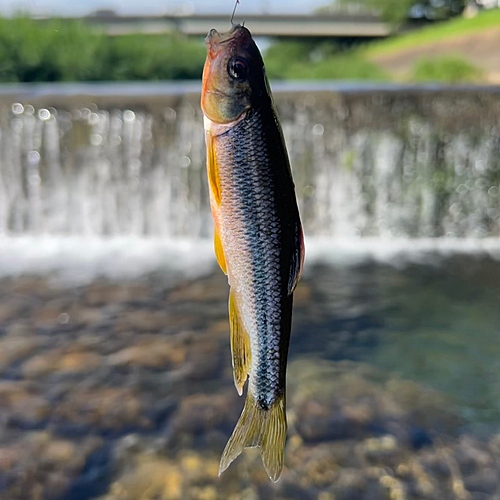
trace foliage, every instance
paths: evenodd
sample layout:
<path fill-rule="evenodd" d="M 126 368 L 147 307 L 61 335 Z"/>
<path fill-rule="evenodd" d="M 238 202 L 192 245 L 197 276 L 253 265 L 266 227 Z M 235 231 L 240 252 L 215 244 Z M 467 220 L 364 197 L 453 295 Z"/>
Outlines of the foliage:
<path fill-rule="evenodd" d="M 200 78 L 205 57 L 205 49 L 201 41 L 190 40 L 177 34 L 161 36 L 135 35 L 119 37 L 108 37 L 98 32 L 81 22 L 72 20 L 60 20 L 38 21 L 25 17 L 19 17 L 12 19 L 0 19 L 0 81 L 9 82 L 123 80 L 187 79 Z"/>
<path fill-rule="evenodd" d="M 376 65 L 368 61 L 354 50 L 341 50 L 335 43 L 324 41 L 319 43 L 305 40 L 303 41 L 293 41 L 277 42 L 268 49 L 264 57 L 267 75 L 273 79 L 343 79 L 358 80 L 362 79 L 383 80 L 389 77 Z"/>
<path fill-rule="evenodd" d="M 468 62 L 458 57 L 442 57 L 438 58 L 422 58 L 415 62 L 412 73 L 412 80 L 417 81 L 431 81 L 452 83 L 467 82 L 474 82 L 479 81 L 482 77 L 482 72 L 477 68 Z"/>
<path fill-rule="evenodd" d="M 337 52 L 337 48 L 335 44 L 326 42 L 319 42 L 315 40 L 303 39 L 290 41 L 279 41 L 270 46 L 265 53 L 264 57 L 267 75 L 271 78 L 281 79 L 294 77 L 291 68 L 299 64 L 306 64 L 321 60 L 328 56 Z"/>
<path fill-rule="evenodd" d="M 415 2 L 415 0 L 334 0 L 333 5 L 333 12 L 336 10 L 343 10 L 349 12 L 366 12 L 380 15 L 382 19 L 392 23 L 398 24 L 404 20 L 409 16 L 410 9 Z M 317 10 L 324 13 L 328 12 L 328 8 L 321 8 Z"/>
<path fill-rule="evenodd" d="M 399 24 L 410 18 L 424 18 L 429 20 L 442 19 L 448 18 L 460 13 L 465 6 L 467 0 L 357 0 L 334 0 L 331 4 L 318 8 L 317 13 L 335 13 L 340 11 L 353 12 L 369 12 L 378 14 L 386 21 L 395 24 Z"/>
<path fill-rule="evenodd" d="M 168 36 L 155 36 L 133 35 L 112 38 L 108 42 L 108 49 L 107 60 L 110 68 L 108 77 L 101 79 L 116 80 L 146 80 L 169 79 L 200 79 L 206 55 L 204 44 L 190 41 L 178 34 L 173 34 Z"/>
<path fill-rule="evenodd" d="M 94 79 L 101 69 L 102 61 L 100 55 L 103 51 L 104 37 L 89 31 L 83 24 L 73 21 L 66 21 L 56 20 L 45 22 L 36 22 L 24 16 L 12 19 L 0 19 L 0 77 L 0 81 L 18 81 L 22 82 L 51 81 L 84 80 Z"/>
<path fill-rule="evenodd" d="M 134 35 L 115 37 L 108 37 L 85 24 L 74 20 L 33 20 L 26 17 L 19 17 L 11 19 L 0 19 L 0 82 L 143 80 L 170 79 L 200 79 L 205 57 L 205 49 L 201 40 L 187 38 L 179 34 L 163 35 Z M 301 39 L 276 42 L 266 50 L 265 59 L 268 76 L 275 79 L 351 79 L 388 80 L 388 76 L 380 67 L 369 61 L 373 57 L 407 49 L 451 37 L 480 31 L 500 24 L 500 11 L 489 11 L 481 13 L 474 19 L 455 19 L 361 48 L 344 49 L 333 41 Z M 477 81 L 483 76 L 479 70 L 462 60 L 444 58 L 430 61 L 424 60 L 415 65 L 412 77 L 419 81 L 430 80 L 450 82 Z"/>
<path fill-rule="evenodd" d="M 481 12 L 475 17 L 470 19 L 460 17 L 442 23 L 438 23 L 382 41 L 373 43 L 363 51 L 364 55 L 368 57 L 373 57 L 390 54 L 403 50 L 420 46 L 428 43 L 439 42 L 447 38 L 458 37 L 482 31 L 489 28 L 496 27 L 500 24 L 500 10 L 493 10 Z"/>
<path fill-rule="evenodd" d="M 292 65 L 286 78 L 307 79 L 367 80 L 385 80 L 389 79 L 386 73 L 376 65 L 358 56 L 351 54 L 339 54 L 315 63 L 300 63 Z"/>
<path fill-rule="evenodd" d="M 415 2 L 412 0 L 364 0 L 380 13 L 381 17 L 388 22 L 395 24 L 401 23 L 409 17 L 411 8 Z"/>

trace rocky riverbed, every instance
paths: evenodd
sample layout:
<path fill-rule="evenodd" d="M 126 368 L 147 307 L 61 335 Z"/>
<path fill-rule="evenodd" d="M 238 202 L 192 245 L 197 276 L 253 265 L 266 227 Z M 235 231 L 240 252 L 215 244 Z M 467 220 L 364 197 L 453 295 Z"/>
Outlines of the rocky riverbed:
<path fill-rule="evenodd" d="M 370 295 L 379 275 L 389 274 L 395 287 L 412 273 L 382 266 L 377 277 L 365 265 L 349 275 L 335 270 L 336 287 L 327 286 L 324 267 L 308 273 L 297 290 L 295 322 L 288 377 L 288 410 L 289 428 L 284 474 L 275 486 L 268 480 L 257 450 L 248 450 L 218 479 L 219 456 L 244 404 L 235 391 L 232 380 L 227 317 L 227 284 L 218 270 L 195 280 L 172 283 L 159 273 L 131 281 L 101 280 L 71 286 L 52 277 L 26 276 L 0 279 L 0 500 L 244 500 L 287 499 L 307 500 L 500 499 L 500 435 L 492 431 L 472 432 L 469 423 L 449 395 L 369 363 L 358 352 L 375 349 L 387 324 L 381 315 L 375 313 Z M 322 360 L 308 344 L 308 338 L 325 338 Z M 497 263 L 488 263 L 487 277 L 499 272 Z M 371 276 L 362 288 L 355 280 L 361 276 Z"/>

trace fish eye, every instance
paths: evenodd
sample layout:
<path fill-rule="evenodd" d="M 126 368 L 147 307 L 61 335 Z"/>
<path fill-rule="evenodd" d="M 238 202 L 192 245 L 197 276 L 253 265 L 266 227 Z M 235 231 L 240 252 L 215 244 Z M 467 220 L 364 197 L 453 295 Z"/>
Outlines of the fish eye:
<path fill-rule="evenodd" d="M 240 58 L 234 57 L 229 60 L 228 65 L 228 73 L 230 77 L 236 80 L 240 80 L 241 81 L 246 79 L 248 74 L 248 67 L 247 62 Z"/>

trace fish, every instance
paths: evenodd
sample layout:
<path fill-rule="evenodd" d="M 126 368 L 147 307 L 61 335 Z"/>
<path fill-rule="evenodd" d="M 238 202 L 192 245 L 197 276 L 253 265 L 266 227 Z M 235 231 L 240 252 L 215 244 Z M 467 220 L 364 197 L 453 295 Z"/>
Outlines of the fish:
<path fill-rule="evenodd" d="M 263 464 L 271 480 L 276 482 L 282 474 L 287 427 L 285 401 L 286 370 L 292 321 L 293 294 L 301 275 L 304 261 L 304 239 L 289 159 L 262 58 L 249 30 L 242 25 L 235 25 L 224 35 L 213 28 L 206 37 L 207 57 L 203 73 L 201 107 L 203 112 L 207 155 L 207 167 L 210 202 L 214 223 L 214 248 L 219 267 L 228 276 L 230 337 L 234 383 L 240 397 L 248 377 L 248 388 L 243 411 L 222 454 L 219 475 L 248 447 L 260 447 Z"/>

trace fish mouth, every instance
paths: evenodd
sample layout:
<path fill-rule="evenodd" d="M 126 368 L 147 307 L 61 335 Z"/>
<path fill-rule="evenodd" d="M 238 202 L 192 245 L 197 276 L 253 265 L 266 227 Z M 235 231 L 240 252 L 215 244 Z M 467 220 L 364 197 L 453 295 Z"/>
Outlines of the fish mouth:
<path fill-rule="evenodd" d="M 210 30 L 206 38 L 206 41 L 213 42 L 222 43 L 226 43 L 235 37 L 237 30 L 241 28 L 241 25 L 237 24 L 238 25 L 233 25 L 229 31 L 224 33 L 220 33 L 217 29 L 213 28 Z"/>
<path fill-rule="evenodd" d="M 228 44 L 233 41 L 245 35 L 242 34 L 247 32 L 246 28 L 239 24 L 235 24 L 237 25 L 233 25 L 229 31 L 225 33 L 220 33 L 214 28 L 212 28 L 205 39 L 209 55 L 213 57 L 218 50 L 223 46 Z"/>

